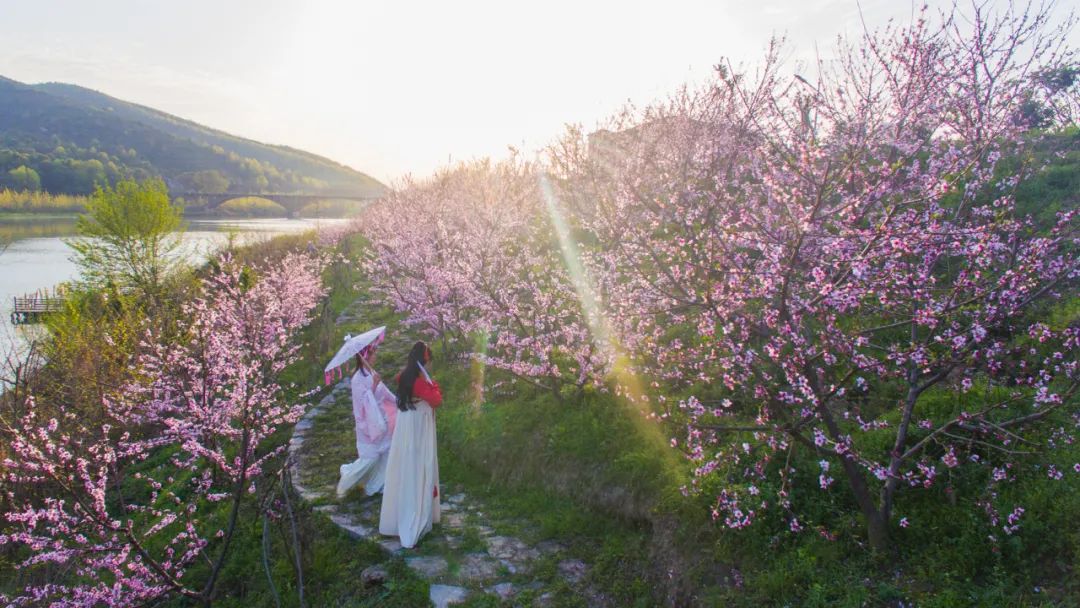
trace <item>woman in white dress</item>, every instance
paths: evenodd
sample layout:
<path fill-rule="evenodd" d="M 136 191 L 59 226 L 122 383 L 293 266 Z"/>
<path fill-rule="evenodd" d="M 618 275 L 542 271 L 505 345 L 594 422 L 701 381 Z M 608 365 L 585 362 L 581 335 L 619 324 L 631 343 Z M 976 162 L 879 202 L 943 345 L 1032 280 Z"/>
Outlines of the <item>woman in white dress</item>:
<path fill-rule="evenodd" d="M 387 460 L 397 415 L 397 397 L 387 388 L 373 368 L 378 347 L 371 345 L 356 355 L 357 369 L 351 380 L 351 390 L 358 460 L 340 466 L 340 478 L 337 488 L 337 497 L 342 498 L 348 490 L 359 484 L 363 484 L 366 494 L 370 496 L 382 491 L 385 480 Z"/>
<path fill-rule="evenodd" d="M 422 342 L 417 342 L 410 352 L 405 369 L 398 375 L 397 407 L 398 413 L 387 464 L 386 483 L 382 500 L 379 529 L 381 534 L 399 537 L 402 547 L 410 548 L 440 520 L 439 479 L 434 411 L 442 402 L 441 389 L 428 375 L 424 365 L 431 361 L 431 350 Z"/>

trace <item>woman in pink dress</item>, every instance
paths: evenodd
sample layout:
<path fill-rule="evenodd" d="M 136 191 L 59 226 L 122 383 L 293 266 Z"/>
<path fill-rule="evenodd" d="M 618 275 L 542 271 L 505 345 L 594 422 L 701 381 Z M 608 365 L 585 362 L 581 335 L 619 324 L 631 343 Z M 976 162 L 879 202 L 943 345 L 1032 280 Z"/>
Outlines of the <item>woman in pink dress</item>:
<path fill-rule="evenodd" d="M 366 494 L 370 496 L 382 491 L 385 481 L 387 458 L 393 436 L 397 414 L 396 397 L 386 386 L 373 368 L 378 346 L 372 345 L 356 354 L 357 369 L 351 380 L 352 404 L 354 418 L 358 459 L 340 467 L 340 479 L 336 489 L 339 498 L 356 485 L 363 484 Z"/>

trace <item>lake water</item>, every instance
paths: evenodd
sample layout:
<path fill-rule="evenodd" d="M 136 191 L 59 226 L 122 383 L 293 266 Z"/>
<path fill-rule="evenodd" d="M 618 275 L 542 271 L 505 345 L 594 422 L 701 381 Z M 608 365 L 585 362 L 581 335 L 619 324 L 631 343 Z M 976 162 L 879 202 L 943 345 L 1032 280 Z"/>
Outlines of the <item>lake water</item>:
<path fill-rule="evenodd" d="M 78 277 L 78 269 L 70 259 L 72 251 L 63 240 L 75 236 L 75 220 L 73 216 L 41 217 L 31 216 L 5 217 L 0 214 L 0 357 L 13 343 L 22 344 L 41 327 L 32 325 L 12 326 L 10 319 L 14 297 L 32 293 Z M 183 255 L 194 263 L 203 261 L 208 253 L 222 246 L 226 241 L 229 232 L 236 232 L 240 243 L 249 243 L 278 235 L 341 225 L 349 220 L 334 219 L 223 219 L 219 220 L 190 220 L 182 241 Z"/>

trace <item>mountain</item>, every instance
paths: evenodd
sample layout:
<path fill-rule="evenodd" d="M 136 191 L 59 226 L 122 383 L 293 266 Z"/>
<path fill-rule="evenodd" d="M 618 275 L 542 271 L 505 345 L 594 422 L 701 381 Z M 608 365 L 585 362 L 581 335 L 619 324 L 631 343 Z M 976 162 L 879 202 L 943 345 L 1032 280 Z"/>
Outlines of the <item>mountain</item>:
<path fill-rule="evenodd" d="M 239 137 L 144 106 L 120 100 L 90 89 L 64 83 L 25 84 L 0 76 L 0 187 L 40 189 L 53 193 L 88 194 L 97 183 L 125 178 L 162 177 L 173 192 L 205 192 L 333 194 L 359 196 L 379 196 L 386 187 L 370 176 L 320 156 L 285 146 L 270 145 Z"/>

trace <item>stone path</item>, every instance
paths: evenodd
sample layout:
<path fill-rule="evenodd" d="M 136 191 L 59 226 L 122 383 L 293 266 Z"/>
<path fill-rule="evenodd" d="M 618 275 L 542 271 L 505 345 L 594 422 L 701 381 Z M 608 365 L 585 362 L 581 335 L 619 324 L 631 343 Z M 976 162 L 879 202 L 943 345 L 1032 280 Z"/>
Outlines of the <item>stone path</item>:
<path fill-rule="evenodd" d="M 378 523 L 381 495 L 369 498 L 356 489 L 340 501 L 334 496 L 339 465 L 356 458 L 348 382 L 340 382 L 297 423 L 289 445 L 291 476 L 296 491 L 318 511 L 355 538 L 378 543 L 391 558 L 400 557 L 419 575 L 430 582 L 430 601 L 438 608 L 467 601 L 486 595 L 512 606 L 545 606 L 553 604 L 557 595 L 583 597 L 589 606 L 609 606 L 608 599 L 588 586 L 588 565 L 568 554 L 565 546 L 553 540 L 536 538 L 535 525 L 494 513 L 460 486 L 444 479 L 440 489 L 443 520 L 412 549 L 403 549 L 396 538 L 378 535 Z M 343 331 L 368 329 L 355 324 L 363 312 L 362 303 L 357 301 L 336 320 Z M 380 357 L 401 360 L 410 345 L 397 343 L 390 335 L 380 350 Z M 385 567 L 379 564 L 364 571 L 361 584 L 379 584 L 386 576 Z"/>

